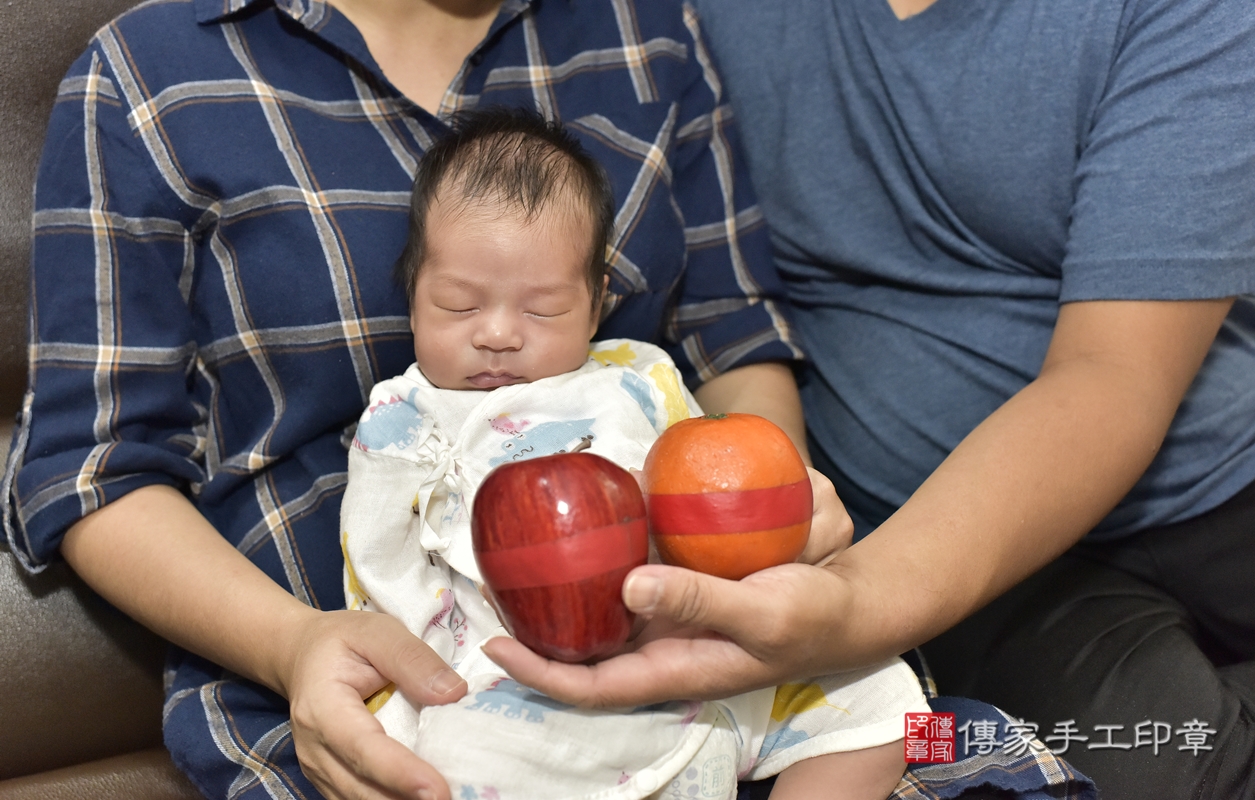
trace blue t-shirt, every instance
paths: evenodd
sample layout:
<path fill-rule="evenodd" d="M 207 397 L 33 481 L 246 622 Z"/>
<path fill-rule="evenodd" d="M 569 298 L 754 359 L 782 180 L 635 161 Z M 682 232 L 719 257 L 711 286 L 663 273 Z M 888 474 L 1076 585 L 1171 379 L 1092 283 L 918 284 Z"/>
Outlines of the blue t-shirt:
<path fill-rule="evenodd" d="M 901 505 L 968 432 L 1038 374 L 1062 302 L 1108 299 L 1198 299 L 1252 294 L 1255 280 L 1255 6 L 1243 0 L 939 0 L 923 13 L 901 22 L 883 0 L 792 0 L 782 5 L 746 0 L 699 0 L 698 5 L 745 139 L 751 172 L 813 363 L 802 390 L 809 426 L 824 454 L 837 466 L 839 487 L 866 530 Z M 1255 478 L 1255 298 L 1239 298 L 1152 466 L 1130 494 L 1095 531 L 1102 538 L 1190 517 L 1217 506 Z"/>

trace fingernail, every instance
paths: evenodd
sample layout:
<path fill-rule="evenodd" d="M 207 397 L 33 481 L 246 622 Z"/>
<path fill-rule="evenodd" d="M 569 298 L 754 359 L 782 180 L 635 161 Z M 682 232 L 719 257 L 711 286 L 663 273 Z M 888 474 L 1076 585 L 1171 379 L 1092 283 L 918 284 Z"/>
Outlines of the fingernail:
<path fill-rule="evenodd" d="M 438 695 L 443 695 L 448 694 L 461 686 L 462 680 L 460 676 L 452 670 L 448 669 L 442 669 L 433 676 L 429 683 L 429 688 Z"/>
<path fill-rule="evenodd" d="M 653 612 L 661 599 L 663 588 L 663 582 L 654 576 L 631 574 L 626 580 L 623 589 L 623 595 L 624 601 L 629 608 L 637 613 L 648 614 Z"/>
<path fill-rule="evenodd" d="M 420 789 L 417 793 L 417 800 L 435 800 L 436 796 L 435 793 L 427 789 Z"/>

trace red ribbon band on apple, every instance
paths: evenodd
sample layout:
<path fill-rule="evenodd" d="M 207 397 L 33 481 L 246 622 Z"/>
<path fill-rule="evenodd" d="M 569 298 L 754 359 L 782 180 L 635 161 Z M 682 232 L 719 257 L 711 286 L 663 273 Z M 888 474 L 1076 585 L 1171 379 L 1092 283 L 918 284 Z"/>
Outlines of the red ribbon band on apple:
<path fill-rule="evenodd" d="M 813 512 L 812 483 L 807 479 L 795 483 L 768 488 L 726 492 L 675 494 L 651 494 L 646 497 L 650 521 L 656 533 L 672 535 L 751 532 L 776 529 L 805 522 L 811 518 Z M 732 530 L 726 527 L 730 521 L 733 525 Z"/>
<path fill-rule="evenodd" d="M 643 563 L 647 555 L 648 530 L 645 518 L 637 518 L 627 522 L 583 531 L 560 539 L 530 545 L 476 553 L 476 559 L 483 577 L 495 591 L 532 588 L 573 583 L 613 571 Z"/>

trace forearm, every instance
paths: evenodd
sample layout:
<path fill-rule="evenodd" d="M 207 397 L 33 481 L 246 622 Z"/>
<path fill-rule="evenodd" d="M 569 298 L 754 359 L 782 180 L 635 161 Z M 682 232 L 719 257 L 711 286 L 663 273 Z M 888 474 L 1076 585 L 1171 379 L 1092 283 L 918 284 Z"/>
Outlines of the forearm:
<path fill-rule="evenodd" d="M 229 544 L 182 494 L 167 486 L 149 486 L 130 493 L 81 520 L 68 531 L 61 549 L 66 560 L 90 586 L 125 613 L 176 644 L 283 693 L 292 637 L 302 621 L 318 613 L 295 599 Z"/>
<path fill-rule="evenodd" d="M 819 568 L 794 564 L 764 570 L 732 583 L 659 567 L 639 568 L 625 583 L 625 601 L 637 614 L 663 616 L 668 624 L 718 631 L 744 650 L 744 655 L 719 639 L 669 642 L 640 646 L 635 661 L 602 662 L 588 675 L 528 662 L 523 655 L 492 643 L 485 649 L 518 680 L 567 702 L 633 704 L 683 696 L 711 697 L 868 666 L 907 651 L 943 631 L 1077 541 L 1123 494 L 1149 462 L 1163 427 L 1158 414 L 1134 414 L 1109 403 L 1068 399 L 1068 392 L 1083 375 L 1059 374 L 1037 381 L 977 427 L 890 520 Z M 648 642 L 648 629 L 638 641 Z"/>
<path fill-rule="evenodd" d="M 1061 342 L 1067 357 L 1048 358 L 1039 377 L 976 428 L 889 520 L 827 567 L 851 584 L 848 643 L 863 642 L 872 658 L 910 648 L 947 629 L 1062 553 L 1104 518 L 1137 481 L 1153 459 L 1229 304 L 1219 301 L 1193 323 L 1149 325 L 1145 336 L 1180 337 L 1176 344 L 1165 343 L 1157 352 L 1177 350 L 1166 359 L 1141 361 L 1121 356 L 1093 358 L 1084 344 Z M 1077 343 L 1094 333 L 1080 328 Z M 1184 303 L 1166 313 L 1186 314 Z"/>
<path fill-rule="evenodd" d="M 1131 415 L 1103 404 L 1074 415 L 1056 401 L 1071 382 L 1061 375 L 1056 387 L 1045 380 L 1026 389 L 974 431 L 890 519 L 827 567 L 853 583 L 850 641 L 880 642 L 876 655 L 905 651 L 950 627 L 1073 545 L 1119 501 L 1147 466 L 1163 433 L 1160 425 L 1142 415 Z"/>
<path fill-rule="evenodd" d="M 799 394 L 793 372 L 788 365 L 778 362 L 763 362 L 733 369 L 708 381 L 695 391 L 694 395 L 703 410 L 709 413 L 726 413 L 733 412 L 757 414 L 773 422 L 783 430 L 798 449 L 807 465 L 811 463 L 806 441 L 805 423 Z"/>

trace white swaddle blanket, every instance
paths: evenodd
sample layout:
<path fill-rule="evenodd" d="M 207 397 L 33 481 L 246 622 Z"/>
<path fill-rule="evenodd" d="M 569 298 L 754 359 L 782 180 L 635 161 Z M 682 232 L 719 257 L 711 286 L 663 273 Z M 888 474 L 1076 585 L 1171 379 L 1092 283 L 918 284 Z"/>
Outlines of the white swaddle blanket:
<path fill-rule="evenodd" d="M 588 361 L 576 371 L 530 383 L 481 392 L 437 389 L 413 366 L 403 375 L 377 384 L 360 421 L 349 457 L 349 480 L 341 509 L 347 607 L 385 612 L 401 620 L 467 680 L 471 689 L 459 703 L 417 710 L 397 693 L 373 707 L 387 731 L 441 771 L 457 798 L 641 798 L 694 785 L 705 797 L 734 797 L 737 777 L 766 777 L 802 757 L 871 746 L 902 738 L 904 711 L 928 710 L 914 675 L 899 659 L 860 673 L 753 692 L 716 703 L 677 702 L 621 711 L 586 711 L 565 706 L 513 682 L 483 654 L 480 645 L 491 636 L 508 635 L 479 590 L 480 577 L 471 548 L 470 515 L 476 489 L 497 464 L 585 448 L 626 468 L 640 468 L 653 441 L 671 424 L 700 412 L 671 361 L 659 347 L 629 340 L 595 342 Z"/>

